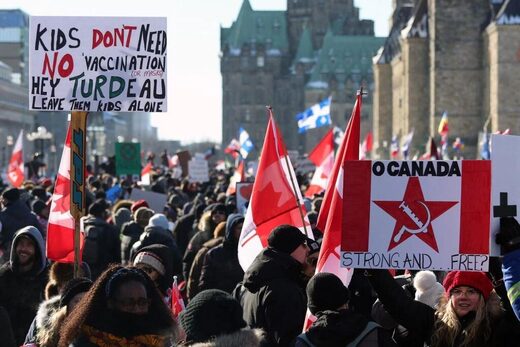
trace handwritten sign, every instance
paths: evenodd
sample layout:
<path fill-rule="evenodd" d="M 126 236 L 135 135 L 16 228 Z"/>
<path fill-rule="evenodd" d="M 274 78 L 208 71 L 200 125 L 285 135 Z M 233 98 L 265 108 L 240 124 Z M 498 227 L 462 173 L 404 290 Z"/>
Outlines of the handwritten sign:
<path fill-rule="evenodd" d="M 166 18 L 135 17 L 31 17 L 29 36 L 30 61 L 29 70 L 29 104 L 31 110 L 46 111 L 61 111 L 80 110 L 85 111 L 146 112 L 167 112 L 167 88 L 166 77 L 167 47 Z"/>

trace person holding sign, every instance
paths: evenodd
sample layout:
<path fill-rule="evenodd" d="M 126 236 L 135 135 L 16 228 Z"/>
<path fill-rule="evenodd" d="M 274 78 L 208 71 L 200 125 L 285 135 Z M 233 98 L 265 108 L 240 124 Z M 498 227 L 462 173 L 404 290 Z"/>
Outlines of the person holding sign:
<path fill-rule="evenodd" d="M 385 308 L 397 322 L 420 337 L 426 346 L 438 347 L 445 346 L 517 346 L 520 336 L 520 322 L 514 317 L 512 308 L 507 300 L 502 301 L 505 310 L 501 308 L 499 294 L 505 294 L 505 288 L 500 278 L 501 274 L 492 273 L 493 283 L 485 273 L 477 272 L 451 271 L 446 277 L 443 284 L 445 291 L 445 295 L 440 301 L 436 309 L 410 298 L 404 291 L 393 279 L 387 270 L 368 270 L 369 279 Z M 501 222 L 501 228 L 497 242 L 502 245 L 512 240 L 510 223 Z M 510 261 L 507 268 L 510 274 L 519 272 L 518 254 L 516 263 Z M 512 253 L 507 248 L 504 261 Z M 520 235 L 520 226 L 515 222 L 518 227 L 516 235 Z M 507 277 L 506 265 L 504 271 Z"/>

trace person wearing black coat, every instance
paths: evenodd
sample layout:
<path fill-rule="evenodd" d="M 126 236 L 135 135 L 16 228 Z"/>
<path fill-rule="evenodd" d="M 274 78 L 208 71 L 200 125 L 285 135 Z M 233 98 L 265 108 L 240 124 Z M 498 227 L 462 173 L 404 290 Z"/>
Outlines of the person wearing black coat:
<path fill-rule="evenodd" d="M 261 328 L 266 332 L 269 346 L 289 346 L 302 330 L 307 306 L 305 293 L 300 279 L 303 262 L 306 260 L 309 250 L 306 244 L 306 237 L 298 228 L 288 225 L 282 225 L 273 229 L 268 238 L 268 246 L 255 259 L 245 273 L 243 282 L 235 288 L 234 295 L 240 302 L 244 310 L 244 319 L 250 328 Z"/>
<path fill-rule="evenodd" d="M 179 249 L 182 255 L 184 255 L 190 240 L 193 236 L 196 230 L 199 218 L 202 216 L 205 205 L 198 203 L 199 204 L 194 204 L 188 213 L 178 218 L 173 230 L 173 234 Z"/>
<path fill-rule="evenodd" d="M 243 278 L 244 272 L 239 263 L 237 252 L 238 242 L 244 218 L 241 214 L 232 214 L 227 218 L 225 238 L 222 244 L 210 250 L 205 256 L 199 282 L 199 290 L 212 289 L 219 289 L 231 293 L 236 286 Z"/>

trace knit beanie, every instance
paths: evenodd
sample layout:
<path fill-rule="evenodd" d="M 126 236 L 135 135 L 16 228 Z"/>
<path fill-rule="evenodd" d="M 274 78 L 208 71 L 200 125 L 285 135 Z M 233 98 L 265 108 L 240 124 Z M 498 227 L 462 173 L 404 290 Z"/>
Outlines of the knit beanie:
<path fill-rule="evenodd" d="M 444 292 L 444 288 L 437 280 L 435 274 L 431 271 L 420 271 L 414 276 L 413 283 L 416 290 L 415 295 L 415 300 L 423 303 L 433 308 L 438 304 L 439 298 L 443 296 Z"/>
<path fill-rule="evenodd" d="M 340 307 L 348 302 L 350 298 L 350 292 L 337 276 L 331 273 L 321 272 L 323 273 L 318 273 L 311 278 L 307 285 L 306 289 L 308 301 L 308 307 L 311 313 L 315 315 L 318 312 L 329 310 L 335 311 Z"/>
<path fill-rule="evenodd" d="M 299 229 L 293 226 L 289 225 L 280 225 L 272 230 L 268 237 L 268 245 L 275 250 L 283 253 L 290 254 L 295 250 L 302 244 L 306 242 L 307 238 Z"/>
<path fill-rule="evenodd" d="M 134 265 L 141 263 L 145 263 L 155 269 L 155 265 L 159 267 L 156 261 L 151 260 L 151 255 L 152 256 L 159 260 L 163 267 L 164 271 L 158 280 L 159 287 L 161 291 L 166 292 L 171 286 L 173 281 L 174 269 L 174 257 L 172 254 L 172 250 L 168 246 L 161 244 L 151 244 L 151 245 L 141 248 L 133 260 Z M 148 253 L 147 257 L 140 256 L 141 253 Z M 161 274 L 161 270 L 157 272 Z M 152 266 L 152 261 L 154 264 Z"/>
<path fill-rule="evenodd" d="M 243 312 L 242 308 L 237 300 L 229 294 L 221 290 L 213 289 L 200 292 L 192 299 L 180 316 L 180 322 L 186 334 L 186 341 L 191 343 L 196 342 L 202 342 L 214 337 L 225 334 L 230 334 L 243 328 L 247 325 L 243 319 Z"/>
<path fill-rule="evenodd" d="M 150 218 L 154 215 L 154 211 L 146 207 L 140 207 L 135 213 L 134 218 L 136 223 L 143 228 L 148 225 Z"/>
<path fill-rule="evenodd" d="M 80 278 L 75 278 L 69 281 L 64 287 L 61 291 L 60 306 L 61 307 L 67 306 L 74 297 L 75 296 L 80 293 L 89 291 L 93 283 L 90 279 L 86 278 L 78 277 Z"/>
<path fill-rule="evenodd" d="M 159 227 L 165 230 L 169 230 L 169 225 L 168 220 L 164 214 L 158 213 L 154 215 L 149 219 L 148 226 L 154 226 Z"/>
<path fill-rule="evenodd" d="M 150 252 L 139 252 L 136 256 L 133 262 L 133 265 L 136 266 L 140 264 L 144 264 L 149 266 L 159 273 L 160 275 L 164 276 L 165 274 L 165 267 L 161 259 L 156 255 Z"/>
<path fill-rule="evenodd" d="M 2 194 L 2 198 L 10 202 L 13 202 L 19 199 L 20 197 L 20 190 L 17 188 L 12 188 L 5 190 Z"/>
<path fill-rule="evenodd" d="M 493 285 L 490 279 L 482 272 L 453 271 L 448 273 L 448 274 L 444 280 L 443 285 L 446 291 L 446 295 L 449 296 L 452 290 L 453 289 L 459 286 L 466 286 L 471 287 L 479 291 L 483 296 L 486 301 L 489 297 L 491 292 L 493 289 Z"/>
<path fill-rule="evenodd" d="M 149 206 L 146 200 L 145 200 L 142 199 L 137 201 L 132 204 L 130 209 L 133 215 L 139 208 L 143 207 L 147 207 L 148 208 Z"/>

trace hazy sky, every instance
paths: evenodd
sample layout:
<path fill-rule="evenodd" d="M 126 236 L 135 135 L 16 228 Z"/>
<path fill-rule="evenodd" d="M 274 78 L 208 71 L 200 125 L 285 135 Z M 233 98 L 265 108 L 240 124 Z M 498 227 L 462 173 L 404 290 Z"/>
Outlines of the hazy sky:
<path fill-rule="evenodd" d="M 0 0 L 0 8 L 5 9 L 19 8 L 32 15 L 75 16 L 166 16 L 168 21 L 168 112 L 154 115 L 152 119 L 153 125 L 158 126 L 160 139 L 173 139 L 188 142 L 207 140 L 220 141 L 222 109 L 221 102 L 221 80 L 219 60 L 220 40 L 220 25 L 228 27 L 236 18 L 243 0 L 83 0 Z M 386 36 L 388 32 L 388 20 L 391 10 L 391 0 L 355 0 L 356 6 L 360 7 L 360 18 L 375 20 L 376 36 Z M 286 0 L 249 0 L 254 10 L 286 10 Z"/>

